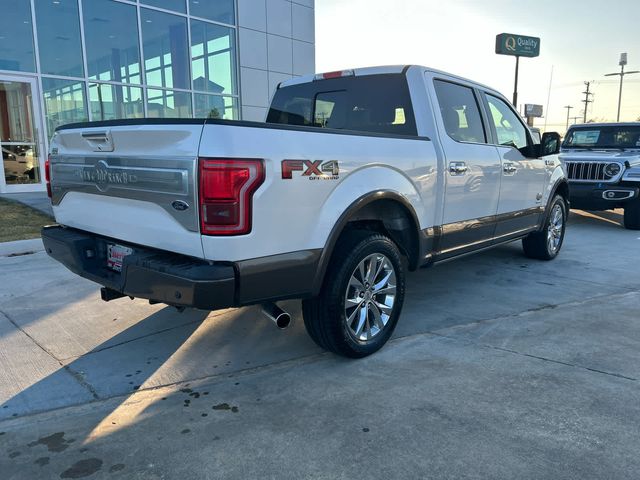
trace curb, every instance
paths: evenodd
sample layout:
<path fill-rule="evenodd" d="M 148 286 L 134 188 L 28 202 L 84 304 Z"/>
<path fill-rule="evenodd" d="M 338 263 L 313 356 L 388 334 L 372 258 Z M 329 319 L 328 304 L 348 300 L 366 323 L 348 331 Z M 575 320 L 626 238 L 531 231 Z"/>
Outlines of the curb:
<path fill-rule="evenodd" d="M 5 242 L 0 243 L 0 257 L 24 255 L 37 252 L 44 251 L 44 247 L 41 238 L 34 238 L 36 239 L 21 240 L 17 241 Z"/>

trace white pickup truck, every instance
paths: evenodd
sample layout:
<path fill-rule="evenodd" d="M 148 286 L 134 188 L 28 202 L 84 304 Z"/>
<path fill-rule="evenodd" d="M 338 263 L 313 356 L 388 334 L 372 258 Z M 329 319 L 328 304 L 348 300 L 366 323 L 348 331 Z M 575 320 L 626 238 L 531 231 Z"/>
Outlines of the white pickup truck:
<path fill-rule="evenodd" d="M 405 290 L 405 272 L 521 238 L 527 256 L 547 260 L 554 258 L 562 246 L 568 209 L 568 185 L 558 156 L 559 136 L 548 132 L 537 145 L 519 115 L 500 93 L 472 81 L 420 66 L 393 66 L 343 71 L 296 78 L 278 85 L 265 123 L 206 119 L 178 120 L 125 120 L 65 125 L 56 130 L 46 171 L 57 225 L 42 230 L 46 252 L 76 273 L 100 284 L 105 301 L 129 295 L 175 306 L 210 310 L 259 304 L 283 326 L 289 319 L 273 302 L 293 298 L 303 299 L 303 318 L 308 332 L 319 346 L 348 357 L 363 357 L 379 349 L 391 336 L 401 311 Z"/>

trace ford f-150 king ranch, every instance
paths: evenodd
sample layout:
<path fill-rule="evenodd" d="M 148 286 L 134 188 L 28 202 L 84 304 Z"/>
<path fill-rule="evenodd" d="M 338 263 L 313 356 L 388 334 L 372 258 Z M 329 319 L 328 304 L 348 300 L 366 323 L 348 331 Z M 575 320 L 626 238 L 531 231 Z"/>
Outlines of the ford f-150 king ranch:
<path fill-rule="evenodd" d="M 105 301 L 128 295 L 183 308 L 215 309 L 262 304 L 269 315 L 286 325 L 288 316 L 273 302 L 294 297 L 303 301 L 303 317 L 308 333 L 319 346 L 345 356 L 361 357 L 376 351 L 389 339 L 398 321 L 405 293 L 405 272 L 521 238 L 526 256 L 552 260 L 563 246 L 569 189 L 558 155 L 560 136 L 548 132 L 537 145 L 519 115 L 499 92 L 468 80 L 420 66 L 366 68 L 301 77 L 282 82 L 276 90 L 265 123 L 211 119 L 189 120 L 122 120 L 61 126 L 55 133 L 46 171 L 57 225 L 43 229 L 46 252 L 78 274 L 100 284 Z"/>
<path fill-rule="evenodd" d="M 607 123 L 574 125 L 568 130 L 561 147 L 560 159 L 564 163 L 569 180 L 571 207 L 588 210 L 605 210 L 624 207 L 624 226 L 629 229 L 640 230 L 640 122 L 634 123 Z"/>

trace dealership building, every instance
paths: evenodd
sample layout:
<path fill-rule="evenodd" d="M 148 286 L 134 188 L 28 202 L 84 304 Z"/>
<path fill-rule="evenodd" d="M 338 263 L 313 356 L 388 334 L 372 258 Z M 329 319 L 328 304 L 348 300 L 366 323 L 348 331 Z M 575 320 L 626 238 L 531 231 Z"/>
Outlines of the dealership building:
<path fill-rule="evenodd" d="M 48 148 L 48 140 L 57 126 L 73 122 L 138 118 L 183 118 L 204 117 L 263 121 L 273 91 L 281 81 L 315 71 L 314 0 L 0 0 L 4 20 L 0 36 L 0 145 L 2 149 L 3 167 L 0 171 L 0 193 L 24 192 L 44 190 L 43 170 Z"/>

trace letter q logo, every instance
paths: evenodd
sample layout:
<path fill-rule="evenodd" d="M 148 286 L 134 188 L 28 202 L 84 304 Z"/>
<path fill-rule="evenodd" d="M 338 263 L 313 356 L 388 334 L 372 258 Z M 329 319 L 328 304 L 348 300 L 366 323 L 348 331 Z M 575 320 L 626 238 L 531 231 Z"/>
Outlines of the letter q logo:
<path fill-rule="evenodd" d="M 507 50 L 512 51 L 516 51 L 516 39 L 513 37 L 507 37 L 505 42 L 505 46 Z"/>

